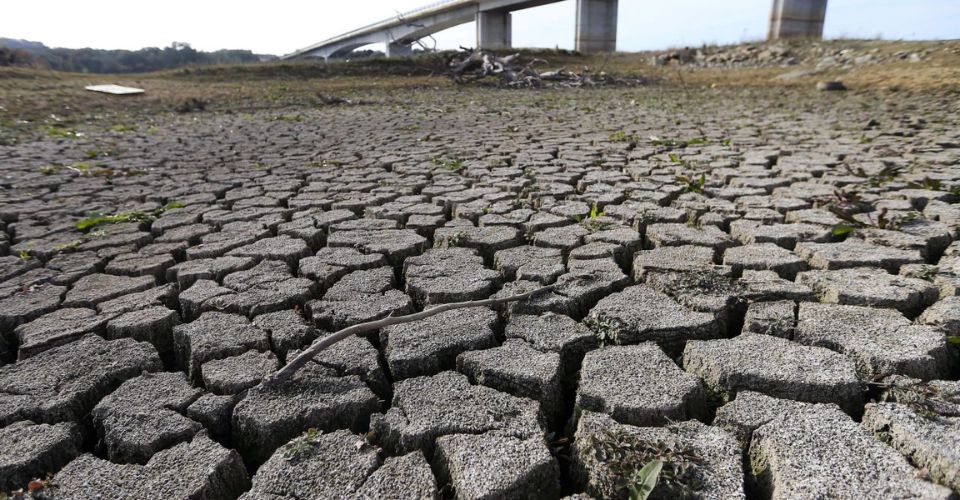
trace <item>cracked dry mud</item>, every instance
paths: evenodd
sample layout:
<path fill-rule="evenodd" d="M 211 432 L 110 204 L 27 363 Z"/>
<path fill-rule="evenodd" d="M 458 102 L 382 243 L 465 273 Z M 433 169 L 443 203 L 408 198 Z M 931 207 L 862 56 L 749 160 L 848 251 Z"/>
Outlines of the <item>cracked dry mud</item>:
<path fill-rule="evenodd" d="M 960 334 L 960 131 L 956 104 L 918 95 L 826 94 L 794 89 L 687 90 L 650 88 L 517 92 L 476 89 L 411 89 L 361 105 L 298 110 L 301 120 L 278 119 L 275 111 L 152 117 L 153 128 L 122 133 L 94 128 L 73 140 L 48 138 L 0 148 L 0 492 L 52 475 L 36 498 L 119 498 L 289 499 L 328 498 L 626 498 L 628 481 L 650 449 L 690 463 L 654 494 L 723 498 L 948 498 L 960 489 L 958 361 L 951 338 Z M 329 349 L 280 386 L 256 387 L 258 381 L 320 336 L 350 325 L 450 302 L 504 295 L 553 282 L 553 292 L 498 309 L 466 309 L 350 339 Z M 173 201 L 182 203 L 150 222 L 108 223 L 80 233 L 73 224 L 87 213 L 150 212 Z M 87 176 L 61 167 L 108 142 L 116 153 L 96 161 L 115 175 Z"/>

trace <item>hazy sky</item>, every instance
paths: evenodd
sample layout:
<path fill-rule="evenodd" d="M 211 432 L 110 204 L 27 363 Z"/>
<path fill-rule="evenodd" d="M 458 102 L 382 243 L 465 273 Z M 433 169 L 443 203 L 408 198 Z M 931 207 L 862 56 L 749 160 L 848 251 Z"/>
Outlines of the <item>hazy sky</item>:
<path fill-rule="evenodd" d="M 260 53 L 284 54 L 360 26 L 433 2 L 435 0 L 316 0 L 312 1 L 276 0 L 165 0 L 161 2 L 135 2 L 128 0 L 6 0 L 0 20 L 0 36 L 41 41 L 50 46 L 136 49 L 147 46 L 167 47 L 172 41 L 186 42 L 199 49 L 244 48 Z M 628 51 L 710 43 L 731 43 L 764 38 L 772 0 L 619 0 L 618 50 Z M 837 37 L 908 39 L 960 38 L 960 0 L 829 0 L 824 36 Z M 513 13 L 514 46 L 572 48 L 575 0 L 564 1 Z M 475 45 L 475 26 L 471 22 L 434 35 L 440 49 Z"/>

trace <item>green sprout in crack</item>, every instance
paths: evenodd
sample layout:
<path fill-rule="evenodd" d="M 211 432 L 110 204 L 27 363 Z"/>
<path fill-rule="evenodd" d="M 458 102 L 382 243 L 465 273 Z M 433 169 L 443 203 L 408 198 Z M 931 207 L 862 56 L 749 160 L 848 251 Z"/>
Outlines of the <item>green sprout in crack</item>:
<path fill-rule="evenodd" d="M 455 157 L 450 158 L 444 157 L 434 157 L 429 161 L 434 165 L 438 166 L 450 171 L 457 171 L 461 169 L 463 165 L 463 160 L 459 158 Z"/>
<path fill-rule="evenodd" d="M 618 142 L 635 144 L 640 141 L 639 137 L 634 134 L 628 134 L 622 130 L 618 130 L 609 136 L 609 141 L 614 142 Z"/>
<path fill-rule="evenodd" d="M 688 193 L 703 193 L 703 189 L 706 183 L 706 177 L 705 173 L 701 173 L 699 176 L 689 175 L 678 175 L 676 178 L 677 182 L 681 184 L 684 188 L 684 191 Z M 671 156 L 671 160 L 673 160 L 672 155 Z"/>
<path fill-rule="evenodd" d="M 617 428 L 603 430 L 586 438 L 579 449 L 580 459 L 586 463 L 597 463 L 602 465 L 596 478 L 596 486 L 603 497 L 618 498 L 627 497 L 633 500 L 643 500 L 647 498 L 698 498 L 704 486 L 702 468 L 705 462 L 693 450 L 676 442 L 651 442 Z"/>
<path fill-rule="evenodd" d="M 168 210 L 186 207 L 182 202 L 172 201 L 166 205 L 150 212 L 136 211 L 121 212 L 113 215 L 106 215 L 94 212 L 89 214 L 86 218 L 79 220 L 74 226 L 81 231 L 87 231 L 99 225 L 129 222 L 146 223 L 151 222 Z"/>

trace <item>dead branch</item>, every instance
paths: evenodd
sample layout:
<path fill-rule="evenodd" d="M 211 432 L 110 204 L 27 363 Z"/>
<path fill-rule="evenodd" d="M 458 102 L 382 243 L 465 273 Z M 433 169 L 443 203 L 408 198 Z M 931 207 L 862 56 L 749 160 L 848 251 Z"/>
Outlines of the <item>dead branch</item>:
<path fill-rule="evenodd" d="M 610 83 L 632 85 L 645 83 L 644 79 L 616 79 L 602 72 L 593 74 L 588 67 L 578 73 L 569 71 L 565 68 L 541 73 L 533 67 L 539 64 L 548 65 L 548 61 L 541 59 L 533 59 L 523 62 L 519 53 L 500 57 L 492 52 L 480 49 L 470 49 L 461 47 L 461 51 L 448 60 L 449 75 L 457 84 L 479 82 L 491 77 L 497 78 L 500 85 L 511 87 L 539 87 L 548 81 L 552 86 L 575 87 L 600 85 Z"/>
<path fill-rule="evenodd" d="M 424 319 L 446 311 L 474 307 L 493 306 L 522 300 L 553 289 L 555 285 L 548 285 L 531 291 L 505 297 L 445 304 L 438 305 L 417 313 L 401 316 L 393 316 L 373 321 L 362 323 L 345 328 L 316 341 L 277 371 L 263 380 L 260 385 L 267 386 L 281 383 L 292 376 L 318 354 L 325 349 L 340 341 L 355 335 L 378 330 L 392 325 L 412 322 Z"/>

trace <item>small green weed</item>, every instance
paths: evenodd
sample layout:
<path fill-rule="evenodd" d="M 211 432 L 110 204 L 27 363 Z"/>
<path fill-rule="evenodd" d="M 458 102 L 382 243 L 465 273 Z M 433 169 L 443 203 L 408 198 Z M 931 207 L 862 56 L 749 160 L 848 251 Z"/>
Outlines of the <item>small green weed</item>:
<path fill-rule="evenodd" d="M 112 215 L 106 215 L 94 212 L 89 214 L 86 218 L 79 220 L 74 226 L 81 231 L 86 231 L 102 224 L 108 224 L 130 222 L 146 223 L 151 222 L 160 216 L 165 212 L 172 209 L 183 208 L 184 204 L 176 201 L 172 201 L 166 205 L 156 209 L 151 212 L 135 211 L 123 212 Z"/>
<path fill-rule="evenodd" d="M 676 176 L 676 180 L 684 187 L 684 191 L 688 193 L 703 193 L 703 189 L 706 183 L 706 177 L 705 173 L 701 173 L 699 176 L 691 175 L 680 175 Z"/>
<path fill-rule="evenodd" d="M 450 171 L 457 171 L 461 169 L 463 165 L 463 160 L 459 158 L 455 157 L 450 158 L 446 157 L 435 157 L 430 160 L 432 164 L 443 168 Z"/>
<path fill-rule="evenodd" d="M 636 435 L 615 428 L 604 430 L 585 439 L 578 452 L 585 463 L 602 463 L 596 482 L 604 497 L 617 497 L 626 496 L 633 500 L 644 500 L 656 489 L 660 498 L 697 498 L 703 487 L 702 474 L 699 468 L 704 461 L 692 450 L 678 443 L 649 442 Z"/>

